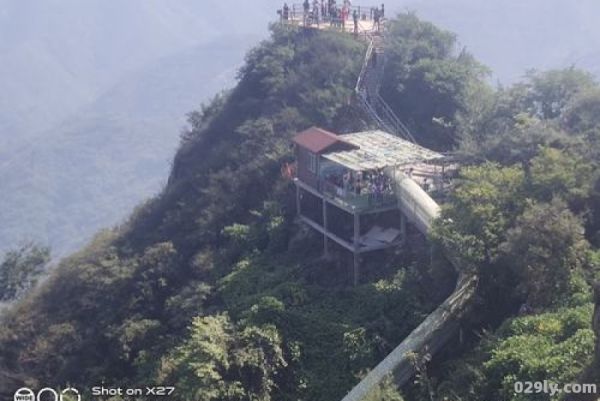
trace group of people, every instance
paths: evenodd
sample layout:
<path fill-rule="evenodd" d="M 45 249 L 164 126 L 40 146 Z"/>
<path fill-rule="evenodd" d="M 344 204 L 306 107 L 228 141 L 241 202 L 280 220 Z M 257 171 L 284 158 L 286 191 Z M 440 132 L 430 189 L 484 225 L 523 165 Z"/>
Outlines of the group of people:
<path fill-rule="evenodd" d="M 354 24 L 354 32 L 358 34 L 358 26 L 360 18 L 366 19 L 366 14 L 360 15 L 359 9 L 355 7 L 353 11 L 351 0 L 344 0 L 340 7 L 335 0 L 313 0 L 312 3 L 308 0 L 304 0 L 303 5 L 303 21 L 305 25 L 316 24 L 317 26 L 322 22 L 328 21 L 334 26 L 344 29 L 346 22 L 351 16 Z M 373 29 L 380 30 L 380 23 L 385 14 L 385 7 L 383 3 L 380 8 L 376 7 L 369 9 L 370 17 L 373 21 Z M 281 12 L 282 19 L 286 21 L 293 19 L 294 15 L 290 15 L 290 9 L 287 3 L 285 3 Z"/>
<path fill-rule="evenodd" d="M 404 172 L 407 177 L 416 181 L 421 187 L 425 192 L 429 192 L 436 191 L 443 189 L 444 183 L 448 178 L 444 172 L 440 174 L 434 174 L 429 177 L 427 176 L 420 175 L 420 178 L 418 180 L 414 175 L 414 168 L 410 167 L 409 169 Z"/>
<path fill-rule="evenodd" d="M 369 200 L 376 202 L 383 202 L 385 195 L 393 194 L 393 184 L 391 179 L 384 173 L 383 169 L 379 169 L 371 172 L 355 172 L 347 170 L 342 174 L 329 174 L 326 178 L 327 182 L 334 185 L 340 191 L 339 195 L 346 197 L 353 195 L 369 195 Z"/>

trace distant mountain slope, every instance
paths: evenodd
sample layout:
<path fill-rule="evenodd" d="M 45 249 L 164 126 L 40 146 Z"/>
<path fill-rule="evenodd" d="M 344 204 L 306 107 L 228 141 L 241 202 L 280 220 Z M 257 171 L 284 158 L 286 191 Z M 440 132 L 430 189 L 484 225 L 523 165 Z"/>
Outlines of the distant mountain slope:
<path fill-rule="evenodd" d="M 597 17 L 600 13 L 600 2 L 593 0 L 582 0 L 574 2 L 567 2 L 559 0 L 514 0 L 492 1 L 468 0 L 409 0 L 401 2 L 389 2 L 389 10 L 414 10 L 421 17 L 457 33 L 463 45 L 494 71 L 493 79 L 508 84 L 519 80 L 527 69 L 535 68 L 541 70 L 553 68 L 563 68 L 571 66 L 588 69 L 600 77 L 600 27 L 597 22 Z"/>
<path fill-rule="evenodd" d="M 165 2 L 160 0 L 43 0 L 0 0 L 0 154 L 0 251 L 14 246 L 22 239 L 35 239 L 53 245 L 55 254 L 64 252 L 79 244 L 100 227 L 112 225 L 136 203 L 157 191 L 166 172 L 186 113 L 208 97 L 232 83 L 236 65 L 241 63 L 248 44 L 267 34 L 266 26 L 279 2 L 258 0 L 251 3 L 232 0 L 178 0 Z"/>
<path fill-rule="evenodd" d="M 0 199 L 0 250 L 19 240 L 34 239 L 50 246 L 59 254 L 75 249 L 87 240 L 98 229 L 115 224 L 137 204 L 150 195 L 159 191 L 169 169 L 169 162 L 177 145 L 179 133 L 185 121 L 185 110 L 191 110 L 209 96 L 233 84 L 236 68 L 252 38 L 229 37 L 184 51 L 150 65 L 141 71 L 130 73 L 92 104 L 42 135 L 32 144 L 23 147 L 0 163 L 0 182 L 3 195 Z"/>
<path fill-rule="evenodd" d="M 0 61 L 0 136 L 0 158 L 9 145 L 21 145 L 23 138 L 30 138 L 62 120 L 86 104 L 90 104 L 128 72 L 134 71 L 155 60 L 191 47 L 210 42 L 224 34 L 239 35 L 264 31 L 266 20 L 273 11 L 264 0 L 259 0 L 248 4 L 230 0 L 176 1 L 144 0 L 119 1 L 115 0 L 45 0 L 41 2 L 32 0 L 0 0 Z"/>

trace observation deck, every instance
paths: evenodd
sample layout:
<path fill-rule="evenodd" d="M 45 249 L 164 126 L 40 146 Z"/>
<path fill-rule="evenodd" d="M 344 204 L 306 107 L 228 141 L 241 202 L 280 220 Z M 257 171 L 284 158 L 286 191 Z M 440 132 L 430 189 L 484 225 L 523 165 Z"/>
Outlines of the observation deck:
<path fill-rule="evenodd" d="M 418 214 L 417 207 L 409 210 L 398 199 L 397 178 L 403 176 L 410 177 L 413 183 L 431 194 L 442 192 L 449 181 L 444 155 L 382 131 L 377 130 L 338 135 L 316 127 L 312 127 L 294 136 L 296 160 L 296 171 L 295 176 L 297 212 L 299 219 L 323 235 L 325 256 L 329 251 L 329 240 L 354 253 L 355 283 L 358 279 L 359 254 L 396 247 L 402 244 L 406 237 L 406 219 Z"/>
<path fill-rule="evenodd" d="M 303 3 L 292 3 L 288 5 L 286 14 L 285 6 L 277 11 L 281 23 L 308 28 L 323 30 L 329 30 L 354 34 L 364 36 L 372 35 L 383 30 L 385 19 L 385 12 L 381 6 L 348 5 L 346 6 L 340 1 L 341 4 L 335 6 L 335 12 L 328 10 L 328 2 L 324 1 L 323 3 L 310 1 L 308 10 L 306 10 Z M 355 12 L 356 14 L 356 24 L 354 23 Z"/>

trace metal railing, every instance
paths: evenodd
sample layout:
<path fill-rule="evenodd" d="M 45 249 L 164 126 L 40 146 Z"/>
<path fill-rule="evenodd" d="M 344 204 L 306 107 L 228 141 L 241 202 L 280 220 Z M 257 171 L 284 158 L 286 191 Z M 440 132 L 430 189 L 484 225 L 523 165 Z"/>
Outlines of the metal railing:
<path fill-rule="evenodd" d="M 387 103 L 379 94 L 379 90 L 383 76 L 383 66 L 386 59 L 379 61 L 379 65 L 372 63 L 373 54 L 377 51 L 373 34 L 368 36 L 367 38 L 369 43 L 355 89 L 359 104 L 365 111 L 377 124 L 381 128 L 405 139 L 411 142 L 416 143 L 415 139 L 406 125 L 400 120 Z M 375 80 L 372 90 L 369 90 L 367 77 Z"/>
<path fill-rule="evenodd" d="M 293 25 L 300 25 L 309 28 L 315 27 L 322 28 L 328 24 L 330 28 L 337 29 L 350 33 L 352 32 L 358 37 L 366 37 L 367 33 L 363 30 L 358 31 L 350 29 L 355 11 L 357 14 L 359 23 L 367 21 L 374 21 L 374 10 L 378 8 L 374 6 L 345 6 L 346 19 L 342 18 L 341 11 L 342 7 L 337 7 L 334 15 L 327 8 L 326 2 L 322 9 L 320 2 L 316 10 L 310 1 L 308 10 L 305 11 L 303 3 L 294 3 L 289 6 L 287 14 L 282 9 L 276 10 L 280 17 L 281 22 Z"/>
<path fill-rule="evenodd" d="M 320 179 L 319 188 L 319 192 L 333 199 L 340 201 L 348 206 L 358 209 L 366 209 L 392 205 L 397 204 L 397 198 L 394 192 L 382 192 L 378 193 L 374 192 L 363 193 L 357 194 L 354 190 L 342 188 L 335 184 L 324 179 Z"/>
<path fill-rule="evenodd" d="M 381 96 L 378 92 L 376 96 L 376 104 L 380 109 L 384 115 L 386 120 L 392 124 L 394 131 L 400 133 L 405 139 L 409 140 L 414 143 L 416 142 L 410 131 L 406 126 L 397 116 L 390 107 Z"/>
<path fill-rule="evenodd" d="M 351 6 L 347 7 L 348 11 L 348 15 L 351 19 L 354 11 L 357 11 L 360 20 L 364 21 L 367 20 L 373 20 L 373 11 L 380 8 L 377 6 L 370 6 L 359 5 L 355 6 Z M 304 4 L 302 3 L 292 3 L 289 7 L 290 15 L 297 18 L 305 13 Z M 322 13 L 321 4 L 319 0 L 318 9 L 317 11 L 323 19 L 331 17 L 331 13 L 330 10 L 327 10 L 327 3 L 324 4 L 326 10 L 325 14 Z M 308 12 L 314 12 L 313 6 L 313 2 L 309 0 L 309 5 Z M 338 5 L 338 9 L 343 8 Z"/>
<path fill-rule="evenodd" d="M 374 43 L 372 39 L 369 42 L 366 53 L 360 73 L 355 87 L 355 92 L 359 95 L 364 85 L 364 81 L 374 49 Z"/>

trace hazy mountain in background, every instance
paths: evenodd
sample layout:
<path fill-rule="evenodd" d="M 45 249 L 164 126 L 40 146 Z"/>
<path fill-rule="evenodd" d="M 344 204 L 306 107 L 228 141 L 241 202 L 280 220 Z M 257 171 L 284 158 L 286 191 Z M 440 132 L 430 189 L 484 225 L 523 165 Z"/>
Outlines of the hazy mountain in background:
<path fill-rule="evenodd" d="M 75 249 L 100 228 L 117 224 L 135 205 L 161 189 L 187 112 L 218 91 L 233 84 L 236 69 L 248 48 L 266 35 L 268 22 L 276 19 L 275 11 L 284 2 L 271 0 L 236 1 L 232 0 L 0 0 L 0 180 L 0 251 L 12 247 L 20 241 L 33 239 L 52 246 L 56 255 Z M 492 80 L 507 83 L 515 81 L 529 68 L 547 69 L 574 65 L 600 73 L 600 28 L 593 19 L 600 14 L 600 3 L 590 0 L 568 3 L 557 0 L 513 0 L 493 1 L 465 0 L 407 0 L 386 2 L 387 12 L 413 10 L 420 16 L 457 33 L 461 43 L 494 71 Z"/>
<path fill-rule="evenodd" d="M 129 213 L 134 206 L 159 190 L 168 172 L 169 164 L 187 113 L 209 97 L 234 83 L 237 66 L 241 64 L 246 50 L 267 34 L 267 25 L 276 8 L 261 0 L 246 5 L 232 0 L 219 1 L 97 0 L 0 0 L 0 142 L 0 251 L 13 247 L 19 242 L 32 239 L 52 246 L 56 256 L 71 251 L 83 243 L 99 228 L 113 225 Z"/>
<path fill-rule="evenodd" d="M 267 10 L 259 6 L 265 0 L 257 0 L 252 6 L 231 0 L 179 0 L 166 2 L 159 0 L 0 0 L 0 77 L 0 129 L 28 136 L 48 130 L 49 126 L 60 121 L 80 108 L 82 104 L 90 104 L 126 73 L 134 71 L 157 59 L 203 43 L 210 43 L 222 35 L 243 36 L 249 33 L 266 31 Z M 233 12 L 236 6 L 239 12 Z"/>
<path fill-rule="evenodd" d="M 600 77 L 600 26 L 597 22 L 600 11 L 600 2 L 593 0 L 580 0 L 573 2 L 566 2 L 562 0 L 497 0 L 493 1 L 467 0 L 410 0 L 403 2 L 396 2 L 390 9 L 401 10 L 414 10 L 421 18 L 429 20 L 440 26 L 457 33 L 459 41 L 481 61 L 493 70 L 492 80 L 507 84 L 519 80 L 527 69 L 536 69 L 540 70 L 573 66 L 588 70 Z"/>
<path fill-rule="evenodd" d="M 109 90 L 95 101 L 48 131 L 38 135 L 34 143 L 16 149 L 0 169 L 0 181 L 3 195 L 0 199 L 1 240 L 5 243 L 32 238 L 45 244 L 50 244 L 56 252 L 68 251 L 82 244 L 97 229 L 112 225 L 128 214 L 135 205 L 160 189 L 178 140 L 178 135 L 185 122 L 185 111 L 197 106 L 198 101 L 230 85 L 233 80 L 236 64 L 245 49 L 243 41 L 239 39 L 225 49 L 217 43 L 198 46 L 154 63 L 142 70 L 127 74 Z M 204 61 L 206 53 L 216 56 L 209 64 Z"/>

